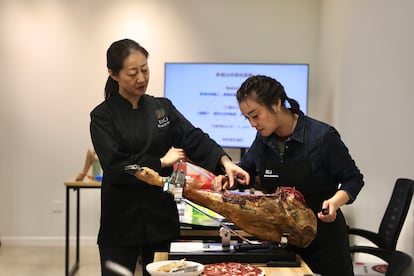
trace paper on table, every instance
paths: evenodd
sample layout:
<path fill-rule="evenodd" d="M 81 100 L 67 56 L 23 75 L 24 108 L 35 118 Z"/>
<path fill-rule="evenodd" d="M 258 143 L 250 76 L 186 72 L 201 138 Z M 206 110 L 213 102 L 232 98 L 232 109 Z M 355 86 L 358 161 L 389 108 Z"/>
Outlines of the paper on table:
<path fill-rule="evenodd" d="M 203 242 L 172 242 L 171 245 L 170 252 L 192 252 L 203 251 Z"/>

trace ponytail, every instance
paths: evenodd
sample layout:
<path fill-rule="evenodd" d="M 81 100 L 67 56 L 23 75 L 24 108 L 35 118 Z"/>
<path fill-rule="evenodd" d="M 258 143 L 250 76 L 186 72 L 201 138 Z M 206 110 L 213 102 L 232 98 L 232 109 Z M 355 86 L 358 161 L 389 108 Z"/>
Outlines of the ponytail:
<path fill-rule="evenodd" d="M 290 106 L 290 110 L 291 112 L 296 114 L 300 114 L 300 106 L 298 102 L 295 99 L 289 98 L 287 96 L 286 100 L 289 104 Z"/>
<path fill-rule="evenodd" d="M 118 82 L 113 79 L 112 77 L 108 76 L 108 78 L 105 85 L 105 100 L 106 100 L 112 95 L 118 92 L 119 88 Z"/>

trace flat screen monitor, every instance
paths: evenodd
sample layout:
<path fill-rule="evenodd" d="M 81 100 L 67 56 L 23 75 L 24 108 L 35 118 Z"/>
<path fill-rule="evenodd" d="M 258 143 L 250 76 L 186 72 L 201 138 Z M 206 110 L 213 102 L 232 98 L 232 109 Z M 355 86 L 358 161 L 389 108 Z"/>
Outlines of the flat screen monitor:
<path fill-rule="evenodd" d="M 266 75 L 274 78 L 281 82 L 285 89 L 288 96 L 297 100 L 303 112 L 307 115 L 309 64 L 276 64 L 262 63 L 258 64 L 246 63 L 188 63 L 166 62 L 165 67 L 165 97 L 170 99 L 178 110 L 195 126 L 200 128 L 220 145 L 229 148 L 249 148 L 254 140 L 257 131 L 249 125 L 249 121 L 241 114 L 236 97 L 236 93 L 241 84 L 249 77 L 253 75 Z"/>

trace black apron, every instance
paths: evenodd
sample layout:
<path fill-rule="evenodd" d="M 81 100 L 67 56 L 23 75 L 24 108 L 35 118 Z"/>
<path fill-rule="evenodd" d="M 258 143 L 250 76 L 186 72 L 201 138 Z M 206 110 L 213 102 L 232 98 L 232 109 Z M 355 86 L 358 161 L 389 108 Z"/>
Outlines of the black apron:
<path fill-rule="evenodd" d="M 296 160 L 292 160 L 275 162 L 269 156 L 273 150 L 264 144 L 263 148 L 260 172 L 260 183 L 266 193 L 272 193 L 280 186 L 284 186 L 293 187 L 304 195 L 307 205 L 313 210 L 315 214 L 320 211 L 322 205 L 322 201 L 330 197 L 335 193 L 336 189 L 329 192 L 323 190 L 317 182 L 312 172 L 312 167 L 308 152 L 307 144 L 306 125 L 305 126 L 305 136 L 302 157 Z M 292 247 L 304 260 L 309 266 L 314 273 L 318 273 L 324 276 L 354 276 L 352 262 L 349 251 L 349 243 L 348 239 L 347 226 L 342 212 L 338 209 L 336 220 L 331 223 L 325 223 L 317 219 L 317 236 L 307 248 L 300 248 Z"/>

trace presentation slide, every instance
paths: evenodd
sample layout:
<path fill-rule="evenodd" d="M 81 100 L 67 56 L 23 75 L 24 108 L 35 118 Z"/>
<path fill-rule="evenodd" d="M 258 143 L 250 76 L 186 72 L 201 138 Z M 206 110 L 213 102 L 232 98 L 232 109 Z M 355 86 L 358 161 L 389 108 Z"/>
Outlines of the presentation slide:
<path fill-rule="evenodd" d="M 252 64 L 230 63 L 165 63 L 165 97 L 170 99 L 179 111 L 195 126 L 200 128 L 219 144 L 224 147 L 239 148 L 249 148 L 256 135 L 256 130 L 250 126 L 249 122 L 241 113 L 236 98 L 236 93 L 241 84 L 249 77 L 255 75 L 266 75 L 274 78 L 281 82 L 284 87 L 288 97 L 296 99 L 299 103 L 302 111 L 307 114 L 308 88 L 308 76 L 309 66 L 305 64 Z"/>

